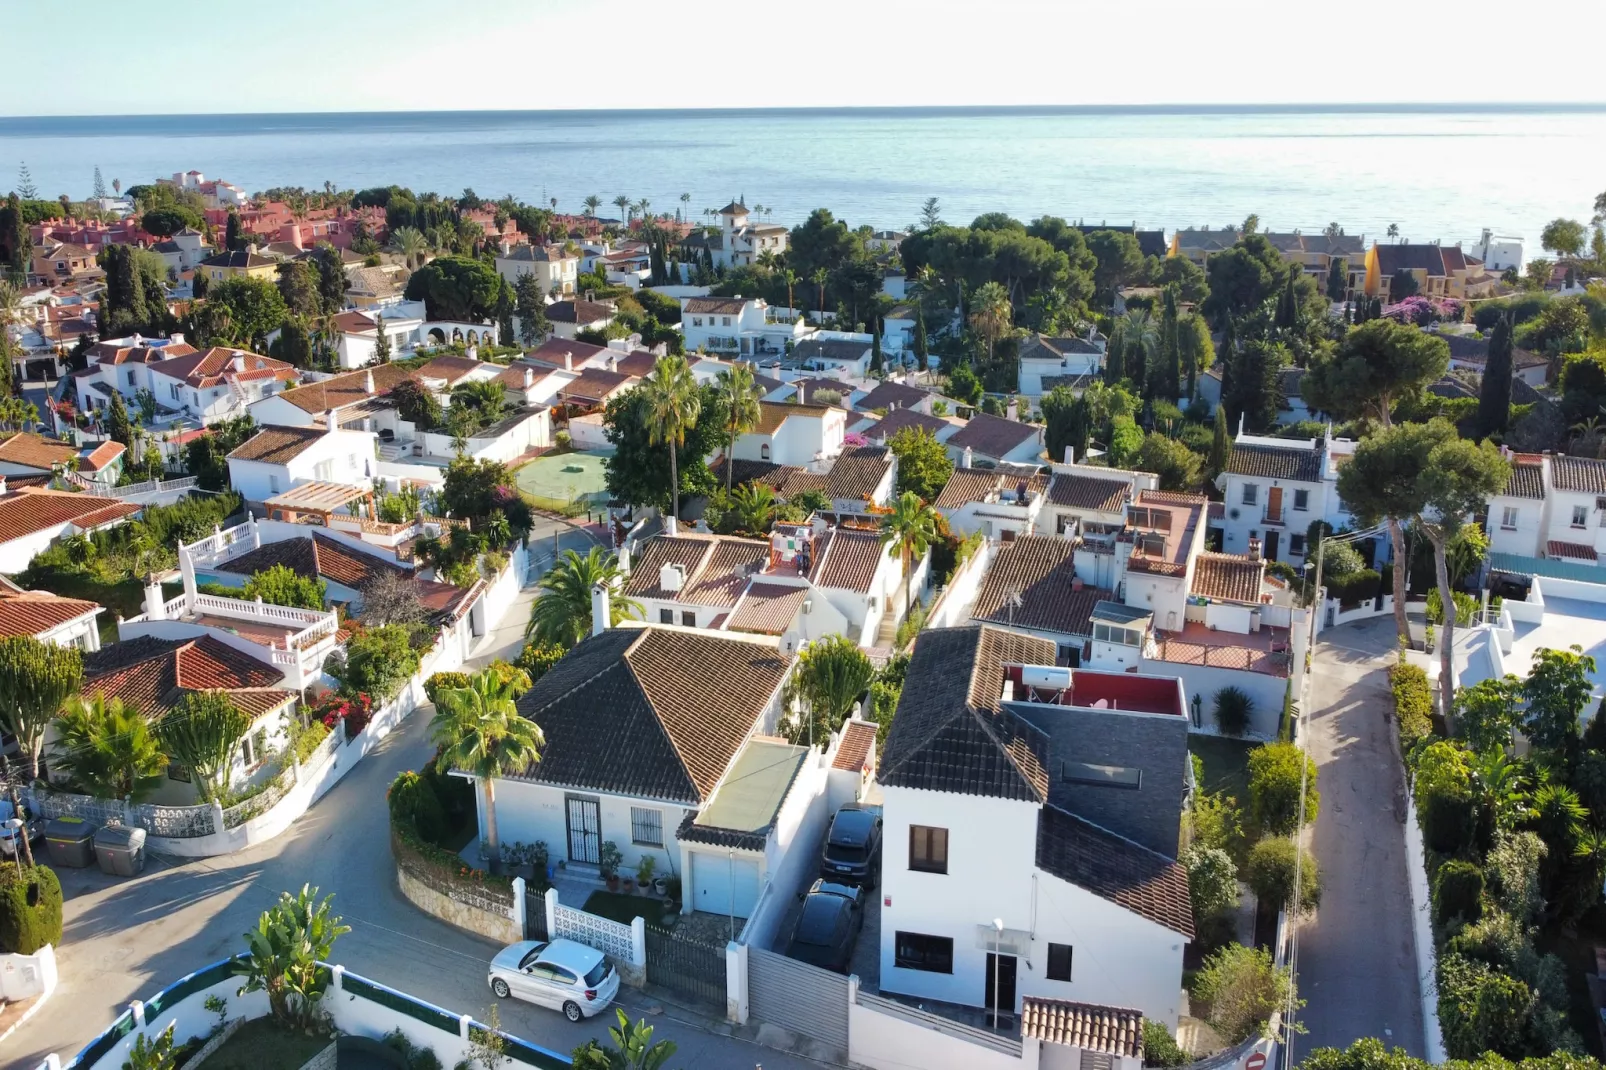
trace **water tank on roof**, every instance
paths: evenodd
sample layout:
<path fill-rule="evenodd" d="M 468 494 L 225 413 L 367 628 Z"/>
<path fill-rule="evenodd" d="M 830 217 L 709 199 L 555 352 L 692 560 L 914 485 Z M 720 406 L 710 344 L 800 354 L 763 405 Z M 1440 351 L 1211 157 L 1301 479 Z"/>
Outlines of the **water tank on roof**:
<path fill-rule="evenodd" d="M 1069 689 L 1072 685 L 1072 670 L 1068 667 L 1046 666 L 1025 666 L 1021 669 L 1023 686 L 1039 691 L 1060 691 Z"/>
<path fill-rule="evenodd" d="M 677 564 L 665 564 L 660 569 L 660 589 L 669 592 L 677 592 L 681 590 L 684 584 L 685 575 L 683 567 Z"/>

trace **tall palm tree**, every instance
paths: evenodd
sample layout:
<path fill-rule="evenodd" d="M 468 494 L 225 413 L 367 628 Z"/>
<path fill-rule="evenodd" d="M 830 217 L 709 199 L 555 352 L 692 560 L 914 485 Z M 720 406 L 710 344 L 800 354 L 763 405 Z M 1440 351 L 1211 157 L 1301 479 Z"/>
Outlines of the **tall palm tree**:
<path fill-rule="evenodd" d="M 603 202 L 599 196 L 593 194 L 585 197 L 583 201 L 584 209 L 584 214 L 589 217 L 594 217 L 597 210 Z"/>
<path fill-rule="evenodd" d="M 911 561 L 925 554 L 938 537 L 939 514 L 911 491 L 904 491 L 893 504 L 891 511 L 882 516 L 880 537 L 882 542 L 898 552 L 903 567 L 905 595 L 904 616 L 908 616 L 912 600 L 909 579 Z"/>
<path fill-rule="evenodd" d="M 689 222 L 689 204 L 691 200 L 691 194 L 688 192 L 684 192 L 680 195 L 679 199 L 683 206 L 682 213 L 683 221 Z"/>
<path fill-rule="evenodd" d="M 636 207 L 641 220 L 645 223 L 649 220 L 649 212 L 651 203 L 647 198 L 643 198 L 637 202 Z"/>
<path fill-rule="evenodd" d="M 80 695 L 68 701 L 54 723 L 57 731 L 55 767 L 65 771 L 79 785 L 97 797 L 116 799 L 145 796 L 161 784 L 168 760 L 149 722 L 139 710 L 125 706 L 122 701 L 99 692 L 90 697 Z"/>
<path fill-rule="evenodd" d="M 612 202 L 620 211 L 622 224 L 628 228 L 629 218 L 628 210 L 631 203 L 630 198 L 625 195 L 621 194 L 614 198 Z"/>
<path fill-rule="evenodd" d="M 1147 310 L 1133 308 L 1115 323 L 1109 348 L 1119 356 L 1125 376 L 1133 381 L 1134 386 L 1141 390 L 1147 380 L 1147 370 L 1158 348 L 1159 334 L 1156 322 Z M 1133 374 L 1139 359 L 1143 361 L 1143 369 L 1137 374 Z"/>
<path fill-rule="evenodd" d="M 818 288 L 819 299 L 818 304 L 819 311 L 824 313 L 825 285 L 829 277 L 827 270 L 821 266 L 815 270 L 810 277 L 810 281 L 814 283 Z"/>
<path fill-rule="evenodd" d="M 756 427 L 762 415 L 760 404 L 764 392 L 757 383 L 752 365 L 745 362 L 734 362 L 730 369 L 719 374 L 718 381 L 720 395 L 728 407 L 728 448 L 726 454 L 727 493 L 732 489 L 734 444 L 738 436 Z"/>
<path fill-rule="evenodd" d="M 657 359 L 653 373 L 646 380 L 646 417 L 651 445 L 667 444 L 669 448 L 673 518 L 679 518 L 678 448 L 684 444 L 686 431 L 695 427 L 700 409 L 700 393 L 685 357 L 671 354 Z"/>
<path fill-rule="evenodd" d="M 978 331 L 987 341 L 989 363 L 993 359 L 996 341 L 1008 331 L 1012 324 L 1012 309 L 1007 290 L 998 282 L 988 282 L 976 291 L 972 299 L 970 321 L 972 328 Z"/>
<path fill-rule="evenodd" d="M 525 632 L 526 639 L 567 648 L 576 645 L 592 632 L 592 590 L 600 584 L 615 590 L 621 588 L 624 576 L 619 567 L 617 555 L 594 546 L 584 558 L 571 549 L 538 581 L 540 596 L 535 600 Z M 639 604 L 622 596 L 610 599 L 610 627 L 642 612 Z"/>
<path fill-rule="evenodd" d="M 429 247 L 428 242 L 423 233 L 414 227 L 401 227 L 391 234 L 390 246 L 393 251 L 403 256 L 406 266 L 411 269 L 421 265 Z"/>
<path fill-rule="evenodd" d="M 796 306 L 793 301 L 793 288 L 798 279 L 797 274 L 788 267 L 782 274 L 782 278 L 786 283 L 788 294 L 788 300 L 787 305 L 789 310 L 794 310 Z"/>
<path fill-rule="evenodd" d="M 466 687 L 449 689 L 437 695 L 437 711 L 430 725 L 431 740 L 441 748 L 436 767 L 443 773 L 456 769 L 472 774 L 484 791 L 486 835 L 492 860 L 500 857 L 495 805 L 494 779 L 522 772 L 540 760 L 545 741 L 541 727 L 519 715 L 513 699 L 513 681 L 505 681 L 494 670 L 484 670 L 471 677 Z"/>

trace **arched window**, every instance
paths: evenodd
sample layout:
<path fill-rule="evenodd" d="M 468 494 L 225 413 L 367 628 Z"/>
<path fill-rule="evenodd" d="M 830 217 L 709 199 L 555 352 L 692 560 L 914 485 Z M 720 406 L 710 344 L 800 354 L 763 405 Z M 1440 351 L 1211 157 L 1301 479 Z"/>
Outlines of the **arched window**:
<path fill-rule="evenodd" d="M 767 443 L 761 444 L 761 460 L 768 462 L 771 458 L 771 446 Z"/>

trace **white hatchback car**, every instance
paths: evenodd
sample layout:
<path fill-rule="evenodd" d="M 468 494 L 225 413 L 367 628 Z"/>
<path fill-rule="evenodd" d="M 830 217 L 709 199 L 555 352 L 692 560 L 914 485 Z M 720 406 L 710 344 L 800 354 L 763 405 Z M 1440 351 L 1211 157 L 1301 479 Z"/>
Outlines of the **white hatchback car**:
<path fill-rule="evenodd" d="M 550 941 L 523 941 L 509 946 L 496 955 L 489 966 L 489 985 L 498 998 L 512 997 L 562 1011 L 572 1023 L 605 1010 L 618 991 L 619 975 L 600 951 L 571 940 L 557 939 Z"/>

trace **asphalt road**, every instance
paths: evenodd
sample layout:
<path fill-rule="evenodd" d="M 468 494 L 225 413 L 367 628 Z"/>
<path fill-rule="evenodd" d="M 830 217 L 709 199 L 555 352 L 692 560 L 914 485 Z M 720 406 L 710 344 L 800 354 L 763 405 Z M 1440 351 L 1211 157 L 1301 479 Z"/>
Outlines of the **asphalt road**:
<path fill-rule="evenodd" d="M 1381 617 L 1328 630 L 1318 640 L 1308 694 L 1309 751 L 1318 768 L 1320 811 L 1309 839 L 1325 884 L 1319 910 L 1300 927 L 1297 964 L 1299 995 L 1308 1002 L 1299 1019 L 1309 1032 L 1294 1039 L 1294 1063 L 1316 1047 L 1346 1047 L 1358 1038 L 1374 1036 L 1419 1058 L 1425 1055 L 1404 843 L 1406 803 L 1403 771 L 1390 724 L 1392 714 L 1386 672 L 1393 659 L 1396 633 L 1392 617 Z"/>
<path fill-rule="evenodd" d="M 57 953 L 62 982 L 44 1008 L 6 1041 L 0 1063 L 31 1068 L 52 1051 L 69 1058 L 136 998 L 146 998 L 185 973 L 240 951 L 242 934 L 281 892 L 308 884 L 335 895 L 334 908 L 353 929 L 337 942 L 334 958 L 353 971 L 450 1009 L 481 1017 L 494 1000 L 487 987 L 486 967 L 497 946 L 424 915 L 399 895 L 389 848 L 385 790 L 399 771 L 418 768 L 432 753 L 424 736 L 433 709 L 422 707 L 277 840 L 236 855 L 185 862 L 155 861 L 136 879 L 116 879 L 86 869 L 60 872 L 67 898 L 64 943 Z M 624 988 L 621 1003 L 633 1017 L 648 1016 L 659 1037 L 680 1046 L 671 1066 L 749 1069 L 755 1065 L 796 1070 L 820 1065 L 713 1031 L 697 1015 Z M 573 1026 L 555 1012 L 507 1000 L 498 1006 L 504 1030 L 565 1054 L 592 1037 L 606 1038 L 607 1016 Z M 525 591 L 472 661 L 482 665 L 497 656 L 516 657 L 534 591 Z M 563 547 L 583 548 L 589 536 L 572 528 L 561 534 Z M 550 547 L 553 525 L 545 521 L 536 533 Z"/>

